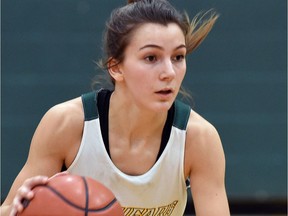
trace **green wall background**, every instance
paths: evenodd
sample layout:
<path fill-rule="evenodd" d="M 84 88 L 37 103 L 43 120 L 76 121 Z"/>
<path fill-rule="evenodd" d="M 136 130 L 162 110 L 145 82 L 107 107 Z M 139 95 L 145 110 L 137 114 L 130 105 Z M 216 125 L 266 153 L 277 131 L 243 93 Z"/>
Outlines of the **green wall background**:
<path fill-rule="evenodd" d="M 227 166 L 226 181 L 228 198 L 265 200 L 271 198 L 286 198 L 287 186 L 287 0 L 201 0 L 173 0 L 172 3 L 180 10 L 186 10 L 191 17 L 200 11 L 215 8 L 221 15 L 214 29 L 205 41 L 188 59 L 187 75 L 183 85 L 190 90 L 194 98 L 194 109 L 215 125 L 220 133 L 226 154 Z M 102 1 L 98 0 L 25 0 L 2 0 L 1 11 L 1 64 L 1 194 L 4 199 L 14 179 L 26 160 L 32 135 L 41 118 L 50 107 L 56 104 L 78 96 L 91 89 L 90 84 L 93 77 L 98 72 L 93 61 L 101 58 L 101 39 L 104 23 L 112 9 L 126 3 L 121 0 Z"/>

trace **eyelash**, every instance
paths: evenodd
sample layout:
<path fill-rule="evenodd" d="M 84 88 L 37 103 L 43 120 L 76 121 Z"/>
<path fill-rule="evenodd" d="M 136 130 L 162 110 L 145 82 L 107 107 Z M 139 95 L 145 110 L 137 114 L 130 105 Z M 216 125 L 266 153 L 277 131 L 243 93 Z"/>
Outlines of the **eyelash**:
<path fill-rule="evenodd" d="M 146 56 L 145 59 L 145 60 L 149 62 L 153 62 L 157 61 L 157 57 L 154 55 L 148 55 L 150 56 Z M 177 62 L 181 61 L 185 59 L 185 55 L 176 55 L 176 56 L 172 58 L 172 60 Z M 177 58 L 181 57 L 180 58 L 180 59 Z"/>
<path fill-rule="evenodd" d="M 185 59 L 185 56 L 183 55 L 178 55 L 174 57 L 175 61 L 178 61 L 176 62 L 181 61 Z M 180 57 L 180 59 L 176 59 L 179 58 Z"/>
<path fill-rule="evenodd" d="M 155 55 L 150 55 L 146 57 L 145 56 L 145 60 L 147 60 L 149 62 L 155 62 L 157 59 Z M 152 58 L 154 59 L 151 59 Z"/>

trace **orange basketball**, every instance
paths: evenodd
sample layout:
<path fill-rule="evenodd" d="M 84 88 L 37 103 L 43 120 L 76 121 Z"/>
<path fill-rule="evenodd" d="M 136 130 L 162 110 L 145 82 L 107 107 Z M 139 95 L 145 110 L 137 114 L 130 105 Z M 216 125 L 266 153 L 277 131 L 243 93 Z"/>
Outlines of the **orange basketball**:
<path fill-rule="evenodd" d="M 124 216 L 120 203 L 116 199 L 113 193 L 109 189 L 99 182 L 88 177 L 66 174 L 68 175 L 59 175 L 49 180 L 48 184 L 36 186 L 33 190 L 36 194 L 32 200 L 25 204 L 26 206 L 20 216 L 64 216 L 62 215 L 77 216 Z"/>

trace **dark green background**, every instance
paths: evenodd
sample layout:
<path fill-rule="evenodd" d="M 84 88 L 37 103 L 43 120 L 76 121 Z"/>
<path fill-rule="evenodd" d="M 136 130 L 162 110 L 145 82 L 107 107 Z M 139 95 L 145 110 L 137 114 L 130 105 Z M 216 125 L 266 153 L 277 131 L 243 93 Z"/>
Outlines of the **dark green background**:
<path fill-rule="evenodd" d="M 198 50 L 188 57 L 187 75 L 184 84 L 192 93 L 194 100 L 194 109 L 215 125 L 220 133 L 226 154 L 227 166 L 226 181 L 228 198 L 265 200 L 271 198 L 285 198 L 287 190 L 287 76 L 287 0 L 175 0 L 171 2 L 180 10 L 186 10 L 192 18 L 199 11 L 215 8 L 221 15 L 214 29 Z M 2 200 L 6 196 L 13 180 L 24 164 L 32 135 L 43 114 L 53 105 L 78 96 L 91 89 L 90 84 L 92 79 L 97 72 L 93 61 L 101 58 L 101 39 L 104 23 L 112 9 L 125 3 L 121 0 L 24 0 L 2 0 L 1 13 L 1 25 L 2 29 L 1 42 L 2 60 L 1 99 L 1 189 Z"/>

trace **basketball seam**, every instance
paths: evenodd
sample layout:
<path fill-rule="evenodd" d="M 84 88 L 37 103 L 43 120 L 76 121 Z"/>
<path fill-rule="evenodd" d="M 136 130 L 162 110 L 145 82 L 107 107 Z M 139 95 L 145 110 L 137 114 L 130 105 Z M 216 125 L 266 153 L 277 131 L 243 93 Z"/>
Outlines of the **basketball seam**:
<path fill-rule="evenodd" d="M 109 208 L 116 202 L 117 202 L 117 199 L 115 198 L 109 203 L 105 206 L 101 208 L 97 209 L 89 209 L 85 207 L 86 208 L 81 207 L 70 201 L 59 192 L 52 187 L 48 185 L 43 185 L 40 187 L 46 187 L 55 194 L 61 198 L 59 199 L 61 199 L 68 204 L 76 208 L 76 209 L 83 210 L 90 212 L 97 212 L 104 211 Z"/>
<path fill-rule="evenodd" d="M 84 183 L 85 189 L 85 216 L 89 215 L 88 214 L 89 204 L 89 190 L 86 179 L 84 179 L 86 178 L 82 176 L 82 179 Z"/>

